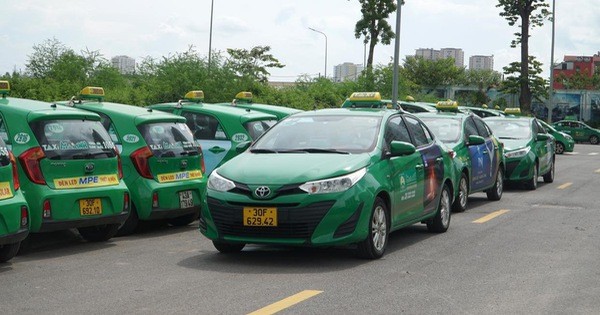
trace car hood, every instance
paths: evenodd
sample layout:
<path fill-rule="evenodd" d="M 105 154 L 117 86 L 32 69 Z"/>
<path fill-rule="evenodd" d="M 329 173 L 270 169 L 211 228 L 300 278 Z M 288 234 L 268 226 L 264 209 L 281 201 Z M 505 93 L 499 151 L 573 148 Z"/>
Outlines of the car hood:
<path fill-rule="evenodd" d="M 216 170 L 220 175 L 237 182 L 248 184 L 280 184 L 303 183 L 309 181 L 329 178 L 348 174 L 369 165 L 372 156 L 368 153 L 358 154 L 334 154 L 312 153 L 253 153 L 245 152 L 224 164 Z"/>
<path fill-rule="evenodd" d="M 527 146 L 530 140 L 531 139 L 500 139 L 501 142 L 504 143 L 504 148 L 505 152 L 520 149 Z"/>

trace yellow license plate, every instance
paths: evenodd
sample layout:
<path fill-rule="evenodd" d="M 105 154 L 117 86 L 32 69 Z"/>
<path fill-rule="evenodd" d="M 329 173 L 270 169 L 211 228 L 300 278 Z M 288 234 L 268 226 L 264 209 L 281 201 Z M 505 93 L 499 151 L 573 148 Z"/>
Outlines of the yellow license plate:
<path fill-rule="evenodd" d="M 243 207 L 243 226 L 258 226 L 273 227 L 277 227 L 277 208 L 271 207 Z"/>
<path fill-rule="evenodd" d="M 98 215 L 102 214 L 102 206 L 101 199 L 97 198 L 92 198 L 94 199 L 83 199 L 79 200 L 80 208 L 80 214 L 83 216 Z"/>

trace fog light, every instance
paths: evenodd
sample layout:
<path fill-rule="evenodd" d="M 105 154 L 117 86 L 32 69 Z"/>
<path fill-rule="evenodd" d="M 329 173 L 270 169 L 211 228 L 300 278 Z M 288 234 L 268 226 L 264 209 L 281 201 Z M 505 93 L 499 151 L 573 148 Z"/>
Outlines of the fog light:
<path fill-rule="evenodd" d="M 154 192 L 152 198 L 152 206 L 153 208 L 157 208 L 158 206 L 158 196 L 156 192 Z"/>
<path fill-rule="evenodd" d="M 42 212 L 43 218 L 47 219 L 51 218 L 51 205 L 48 199 L 43 202 L 43 214 Z"/>
<path fill-rule="evenodd" d="M 21 227 L 27 227 L 28 225 L 29 220 L 28 219 L 28 209 L 26 206 L 22 206 L 21 209 Z"/>
<path fill-rule="evenodd" d="M 130 194 L 126 193 L 124 195 L 124 200 L 123 211 L 129 211 L 130 200 L 129 195 Z"/>

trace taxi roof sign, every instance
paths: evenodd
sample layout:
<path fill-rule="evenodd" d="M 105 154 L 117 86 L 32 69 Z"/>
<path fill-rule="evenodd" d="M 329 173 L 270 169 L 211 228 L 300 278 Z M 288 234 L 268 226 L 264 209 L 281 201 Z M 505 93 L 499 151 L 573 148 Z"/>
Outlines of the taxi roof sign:
<path fill-rule="evenodd" d="M 510 115 L 514 115 L 516 116 L 521 115 L 521 111 L 520 108 L 516 107 L 514 108 L 506 108 L 504 111 L 505 114 Z"/>
<path fill-rule="evenodd" d="M 1 94 L 3 98 L 4 97 L 8 94 L 9 94 L 10 90 L 10 86 L 9 81 L 3 80 L 1 81 L 0 82 L 0 96 Z"/>
<path fill-rule="evenodd" d="M 349 99 L 351 101 L 381 101 L 381 96 L 379 92 L 355 92 L 353 93 L 352 93 Z"/>
<path fill-rule="evenodd" d="M 243 91 L 238 93 L 237 93 L 235 97 L 235 100 L 240 103 L 252 103 L 253 96 L 252 92 Z"/>
<path fill-rule="evenodd" d="M 441 101 L 436 104 L 436 109 L 439 111 L 449 111 L 458 112 L 458 102 L 450 100 L 446 100 L 448 101 Z"/>
<path fill-rule="evenodd" d="M 95 87 L 87 86 L 89 87 L 85 87 L 80 91 L 79 96 L 80 99 L 89 99 L 102 101 L 105 95 L 104 90 L 102 87 Z"/>
<path fill-rule="evenodd" d="M 204 92 L 201 90 L 193 90 L 195 91 L 190 91 L 185 94 L 184 99 L 188 101 L 200 103 L 201 102 L 204 100 Z"/>

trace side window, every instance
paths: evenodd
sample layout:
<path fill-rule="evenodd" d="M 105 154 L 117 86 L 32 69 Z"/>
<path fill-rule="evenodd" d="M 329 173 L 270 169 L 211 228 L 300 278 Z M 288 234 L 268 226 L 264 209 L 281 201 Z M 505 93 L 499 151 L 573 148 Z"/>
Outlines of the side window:
<path fill-rule="evenodd" d="M 537 121 L 536 119 L 536 124 L 538 127 L 538 131 L 539 129 L 538 133 L 548 133 L 548 132 L 545 127 L 538 122 Z"/>
<path fill-rule="evenodd" d="M 223 128 L 219 122 L 216 118 L 211 116 L 187 111 L 183 111 L 182 116 L 186 118 L 186 123 L 192 132 L 195 139 L 204 140 L 226 140 L 227 138 Z"/>
<path fill-rule="evenodd" d="M 536 121 L 534 120 L 532 125 L 533 131 L 533 133 L 534 135 L 540 133 L 540 130 L 538 125 Z"/>
<path fill-rule="evenodd" d="M 384 137 L 386 145 L 389 145 L 393 141 L 401 141 L 411 143 L 409 133 L 406 126 L 404 122 L 400 116 L 396 116 L 391 118 L 387 123 L 385 132 Z"/>
<path fill-rule="evenodd" d="M 10 144 L 11 142 L 8 135 L 8 131 L 6 127 L 6 125 L 2 116 L 0 116 L 0 139 L 2 139 L 6 144 Z"/>
<path fill-rule="evenodd" d="M 101 118 L 101 123 L 103 126 L 107 131 L 110 137 L 113 142 L 114 143 L 118 145 L 122 143 L 121 142 L 114 125 L 111 120 L 107 115 L 102 113 L 98 113 Z"/>
<path fill-rule="evenodd" d="M 479 135 L 479 133 L 474 121 L 472 117 L 467 117 L 465 123 L 465 138 L 467 138 L 472 135 Z"/>
<path fill-rule="evenodd" d="M 411 117 L 405 117 L 406 122 L 407 126 L 411 133 L 414 138 L 414 145 L 417 147 L 424 146 L 422 145 L 427 145 L 429 142 L 424 130 L 419 121 Z"/>
<path fill-rule="evenodd" d="M 488 128 L 484 122 L 480 118 L 476 118 L 474 117 L 475 124 L 476 124 L 479 135 L 485 138 L 489 138 L 491 133 L 490 133 Z"/>

